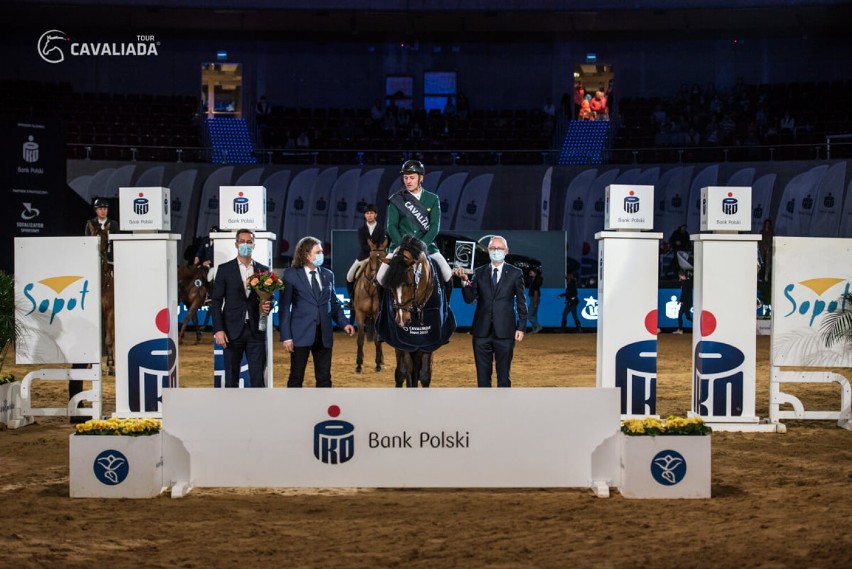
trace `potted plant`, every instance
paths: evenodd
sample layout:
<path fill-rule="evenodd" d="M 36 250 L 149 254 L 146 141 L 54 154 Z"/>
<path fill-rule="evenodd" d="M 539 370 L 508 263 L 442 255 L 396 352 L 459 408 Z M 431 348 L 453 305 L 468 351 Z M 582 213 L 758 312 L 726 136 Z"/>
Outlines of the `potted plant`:
<path fill-rule="evenodd" d="M 700 418 L 669 417 L 664 420 L 657 418 L 633 419 L 623 421 L 621 429 L 621 482 L 619 489 L 622 495 L 628 498 L 709 498 L 711 494 L 711 457 L 710 438 L 711 428 Z"/>
<path fill-rule="evenodd" d="M 76 432 L 70 435 L 70 469 L 69 484 L 71 497 L 144 498 L 159 496 L 163 488 L 162 447 L 161 420 L 132 418 L 128 419 L 111 418 L 106 420 L 93 419 L 76 426 Z"/>
<path fill-rule="evenodd" d="M 5 423 L 11 428 L 17 428 L 33 422 L 32 417 L 26 418 L 21 415 L 20 390 L 20 384 L 12 373 L 3 372 L 3 366 L 9 350 L 20 331 L 15 315 L 15 288 L 14 277 L 0 270 L 0 423 Z"/>

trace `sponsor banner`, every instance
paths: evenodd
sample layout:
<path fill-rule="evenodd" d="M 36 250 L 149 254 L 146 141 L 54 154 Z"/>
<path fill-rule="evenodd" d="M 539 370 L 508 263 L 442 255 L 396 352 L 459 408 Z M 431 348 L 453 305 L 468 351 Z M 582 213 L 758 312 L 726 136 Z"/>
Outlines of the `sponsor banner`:
<path fill-rule="evenodd" d="M 318 177 L 319 169 L 311 168 L 302 171 L 294 176 L 287 194 L 286 208 L 279 250 L 280 255 L 292 257 L 299 239 L 307 235 L 308 221 L 308 216 L 311 209 L 311 198 L 314 186 Z"/>
<path fill-rule="evenodd" d="M 692 412 L 708 420 L 736 420 L 744 422 L 758 422 L 755 415 L 756 371 L 756 335 L 755 284 L 757 280 L 757 242 L 761 236 L 750 234 L 701 234 L 694 237 L 695 257 L 693 347 L 693 395 Z"/>
<path fill-rule="evenodd" d="M 101 355 L 101 269 L 98 237 L 43 237 L 39 238 L 14 238 L 15 266 L 16 322 L 23 332 L 16 335 L 16 364 L 31 364 L 100 363 Z"/>
<path fill-rule="evenodd" d="M 292 242 L 294 247 L 300 238 L 310 234 L 323 242 L 323 248 L 326 254 L 330 253 L 330 234 L 328 230 L 330 223 L 329 215 L 331 207 L 329 201 L 331 189 L 337 179 L 339 169 L 335 167 L 323 169 L 318 175 L 313 186 L 310 199 L 307 203 L 307 232 L 297 236 L 296 241 Z"/>
<path fill-rule="evenodd" d="M 608 230 L 622 229 L 643 230 L 652 230 L 653 224 L 654 186 L 647 186 L 620 184 L 612 184 L 605 187 L 606 202 L 604 228 Z"/>
<path fill-rule="evenodd" d="M 242 228 L 258 231 L 266 231 L 266 188 L 262 186 L 223 186 L 219 188 L 220 205 L 219 210 L 219 227 L 223 230 L 236 230 Z"/>
<path fill-rule="evenodd" d="M 116 397 L 116 416 L 124 417 L 141 416 L 160 416 L 162 391 L 166 387 L 178 387 L 177 271 L 178 264 L 177 247 L 178 235 L 160 234 L 128 235 L 120 234 L 109 236 L 114 245 Z"/>
<path fill-rule="evenodd" d="M 597 235 L 600 242 L 598 293 L 597 387 L 620 387 L 620 411 L 622 415 L 639 416 L 656 414 L 656 389 L 658 309 L 657 275 L 659 242 L 663 235 L 656 233 L 624 232 L 604 232 Z"/>
<path fill-rule="evenodd" d="M 812 218 L 805 223 L 809 228 L 807 235 L 814 237 L 837 237 L 841 219 L 841 208 L 843 199 L 846 176 L 846 161 L 832 165 L 822 179 L 817 190 L 813 203 L 807 214 L 803 211 L 803 217 L 808 215 Z"/>
<path fill-rule="evenodd" d="M 821 334 L 821 328 L 827 314 L 840 309 L 849 309 L 844 303 L 843 296 L 852 292 L 852 239 L 775 237 L 772 280 L 773 304 L 771 361 L 773 366 L 852 367 L 852 353 L 845 342 L 839 342 L 830 347 L 826 346 Z"/>
<path fill-rule="evenodd" d="M 549 229 L 549 225 L 551 204 L 552 178 L 553 166 L 548 167 L 542 179 L 541 188 L 540 211 L 540 220 L 539 227 L 542 231 L 546 231 Z"/>
<path fill-rule="evenodd" d="M 756 233 L 761 233 L 763 226 L 763 222 L 768 219 L 771 220 L 771 206 L 774 186 L 777 175 L 773 173 L 762 176 L 755 181 L 752 187 L 752 230 Z"/>
<path fill-rule="evenodd" d="M 441 226 L 442 230 L 448 230 L 453 228 L 457 214 L 460 195 L 463 187 L 468 177 L 468 172 L 452 173 L 437 186 L 437 194 L 440 198 L 441 210 Z M 424 188 L 429 188 L 425 184 L 427 180 L 424 180 Z"/>
<path fill-rule="evenodd" d="M 41 59 L 47 64 L 59 64 L 77 59 L 125 57 L 155 57 L 159 55 L 160 43 L 153 34 L 126 34 L 121 38 L 103 42 L 101 38 L 80 36 L 57 29 L 51 29 L 42 33 L 37 40 L 37 52 Z"/>
<path fill-rule="evenodd" d="M 618 481 L 618 393 L 615 389 L 569 388 L 493 390 L 467 389 L 422 390 L 415 399 L 404 391 L 391 388 L 334 390 L 246 390 L 237 394 L 232 391 L 211 389 L 165 390 L 163 424 L 171 442 L 164 442 L 164 478 L 174 481 L 190 481 L 196 487 L 590 487 L 595 480 Z"/>
<path fill-rule="evenodd" d="M 378 187 L 385 169 L 379 168 L 374 168 L 363 173 L 360 178 L 357 189 L 357 202 L 352 212 L 352 216 L 348 228 L 352 229 L 356 229 L 364 223 L 364 211 L 368 205 L 373 204 L 381 211 L 382 204 L 378 204 Z M 385 222 L 382 218 L 377 221 L 384 226 Z"/>
<path fill-rule="evenodd" d="M 326 230 L 328 235 L 316 236 L 326 242 L 331 242 L 330 230 L 338 229 L 352 229 L 359 226 L 353 226 L 354 213 L 358 206 L 358 191 L 361 174 L 361 168 L 352 168 L 341 173 L 335 181 L 332 187 L 329 199 L 329 222 Z M 361 215 L 361 222 L 363 225 L 363 209 Z"/>
<path fill-rule="evenodd" d="M 583 231 L 582 237 L 583 249 L 583 264 L 590 267 L 598 257 L 598 242 L 595 235 L 604 230 L 605 212 L 606 187 L 617 179 L 619 170 L 610 170 L 600 175 L 591 185 L 589 190 L 586 214 L 582 221 Z"/>
<path fill-rule="evenodd" d="M 687 203 L 687 217 L 686 222 L 688 233 L 693 234 L 699 231 L 702 206 L 702 192 L 704 187 L 717 185 L 718 173 L 719 169 L 718 165 L 711 165 L 700 171 L 691 182 L 690 187 L 689 199 Z"/>
<path fill-rule="evenodd" d="M 774 231 L 775 235 L 792 236 L 806 236 L 802 231 L 805 227 L 805 222 L 809 222 L 811 218 L 807 216 L 802 216 L 801 212 L 807 199 L 808 207 L 812 207 L 812 196 L 822 177 L 828 169 L 828 165 L 820 165 L 793 177 L 788 183 L 783 192 L 776 216 Z"/>
<path fill-rule="evenodd" d="M 479 175 L 466 184 L 459 201 L 459 210 L 456 215 L 454 229 L 463 230 L 477 230 L 481 229 L 489 194 L 494 177 L 493 173 Z"/>

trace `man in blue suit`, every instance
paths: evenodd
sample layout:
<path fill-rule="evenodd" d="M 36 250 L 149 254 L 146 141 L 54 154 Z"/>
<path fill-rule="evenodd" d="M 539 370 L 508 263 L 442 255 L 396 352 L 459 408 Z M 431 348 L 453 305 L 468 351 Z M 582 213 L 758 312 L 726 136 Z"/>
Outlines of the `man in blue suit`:
<path fill-rule="evenodd" d="M 332 319 L 351 337 L 355 329 L 348 322 L 335 294 L 334 275 L 330 270 L 322 267 L 324 257 L 320 240 L 309 236 L 301 239 L 297 244 L 292 266 L 285 271 L 283 278 L 285 287 L 282 292 L 279 313 L 280 338 L 285 350 L 290 353 L 290 370 L 287 387 L 302 387 L 308 358 L 313 353 L 316 387 L 331 387 L 331 365 L 333 338 Z"/>
<path fill-rule="evenodd" d="M 456 268 L 453 273 L 463 281 L 462 294 L 466 303 L 476 303 L 472 329 L 474 355 L 478 387 L 491 387 L 492 361 L 496 364 L 497 387 L 511 387 L 510 370 L 515 342 L 523 341 L 526 326 L 527 311 L 523 273 L 520 269 L 503 261 L 509 249 L 506 240 L 499 236 L 492 236 L 488 246 L 490 263 L 474 270 L 473 279 L 469 279 L 463 268 Z"/>
<path fill-rule="evenodd" d="M 269 268 L 252 260 L 254 245 L 254 235 L 249 229 L 239 229 L 236 235 L 235 246 L 237 250 L 237 258 L 220 265 L 214 287 L 211 306 L 215 343 L 223 348 L 225 380 L 225 387 L 238 387 L 242 357 L 245 353 L 248 363 L 251 387 L 265 387 L 264 372 L 266 364 L 266 332 L 259 330 L 260 310 L 268 314 L 271 307 L 271 301 L 261 303 L 256 293 L 248 289 L 246 282 L 249 276 L 256 273 L 268 272 Z"/>

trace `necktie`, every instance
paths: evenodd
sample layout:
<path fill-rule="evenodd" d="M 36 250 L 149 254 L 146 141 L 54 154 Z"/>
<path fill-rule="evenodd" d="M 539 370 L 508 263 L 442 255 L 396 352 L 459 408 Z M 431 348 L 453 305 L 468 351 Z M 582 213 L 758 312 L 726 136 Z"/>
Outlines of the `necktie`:
<path fill-rule="evenodd" d="M 491 282 L 492 280 L 492 287 L 496 290 L 497 283 L 498 279 L 498 270 L 495 266 L 493 269 Z"/>
<path fill-rule="evenodd" d="M 317 277 L 316 271 L 310 271 L 311 277 L 311 284 L 314 296 L 317 301 L 319 301 L 321 293 L 321 289 Z"/>

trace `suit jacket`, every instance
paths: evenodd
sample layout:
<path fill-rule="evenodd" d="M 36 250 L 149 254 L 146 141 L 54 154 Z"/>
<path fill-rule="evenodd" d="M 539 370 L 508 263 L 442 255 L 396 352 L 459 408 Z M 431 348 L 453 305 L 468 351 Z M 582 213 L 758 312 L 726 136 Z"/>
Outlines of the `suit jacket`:
<path fill-rule="evenodd" d="M 424 231 L 422 227 L 414 223 L 407 214 L 398 210 L 396 205 L 389 201 L 387 213 L 387 232 L 390 238 L 389 250 L 394 250 L 400 243 L 404 235 L 410 234 L 416 236 L 426 244 L 430 255 L 439 252 L 434 241 L 440 230 L 441 211 L 439 198 L 436 194 L 423 190 L 419 199 L 429 218 L 430 228 L 428 232 Z M 404 188 L 401 192 L 404 198 L 410 194 Z"/>
<path fill-rule="evenodd" d="M 474 337 L 489 337 L 493 325 L 493 336 L 497 338 L 513 338 L 516 330 L 526 330 L 527 310 L 523 273 L 520 269 L 507 263 L 503 265 L 502 274 L 495 291 L 492 286 L 491 279 L 492 266 L 490 263 L 475 269 L 470 286 L 462 286 L 462 294 L 466 303 L 477 302 L 473 320 L 472 333 Z M 517 321 L 514 315 L 517 308 Z"/>
<path fill-rule="evenodd" d="M 318 267 L 317 271 L 321 289 L 320 297 L 318 301 L 314 297 L 312 288 L 304 267 L 290 267 L 284 272 L 283 279 L 285 287 L 281 294 L 279 309 L 280 341 L 293 340 L 295 347 L 310 347 L 314 343 L 317 325 L 321 326 L 321 334 L 324 347 L 329 348 L 333 343 L 332 319 L 342 328 L 349 324 L 335 293 L 334 274 L 326 268 Z"/>
<path fill-rule="evenodd" d="M 238 337 L 243 331 L 247 312 L 252 331 L 259 333 L 259 297 L 253 292 L 246 298 L 245 287 L 238 264 L 239 260 L 235 258 L 222 264 L 218 269 L 211 301 L 211 309 L 214 333 L 223 330 L 229 339 Z M 252 260 L 255 273 L 269 271 L 268 267 Z"/>

